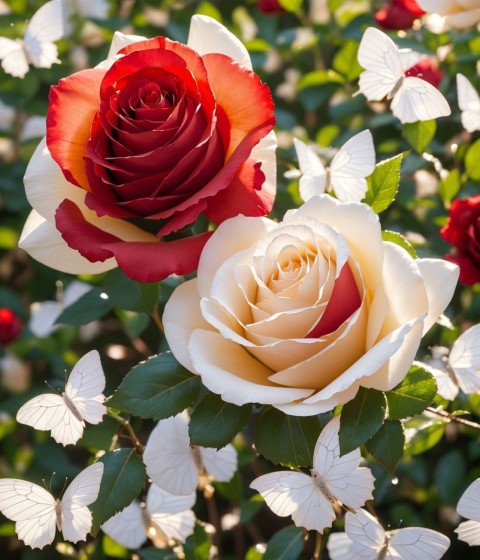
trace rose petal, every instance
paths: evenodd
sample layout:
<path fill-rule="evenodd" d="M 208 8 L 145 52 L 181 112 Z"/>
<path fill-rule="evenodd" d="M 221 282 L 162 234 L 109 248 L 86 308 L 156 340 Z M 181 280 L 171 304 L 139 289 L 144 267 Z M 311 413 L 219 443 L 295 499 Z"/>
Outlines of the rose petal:
<path fill-rule="evenodd" d="M 78 252 L 70 248 L 64 241 L 53 223 L 46 220 L 34 210 L 30 214 L 24 226 L 18 245 L 34 258 L 43 264 L 53 269 L 72 274 L 97 274 L 118 267 L 115 259 L 111 258 L 103 262 L 98 263 L 93 263 L 86 259 Z"/>
<path fill-rule="evenodd" d="M 230 57 L 244 67 L 252 70 L 251 60 L 248 51 L 241 41 L 226 28 L 215 20 L 207 16 L 196 14 L 191 19 L 190 27 L 187 45 L 201 55 L 212 53 L 220 53 Z"/>
<path fill-rule="evenodd" d="M 250 402 L 257 402 L 267 404 L 273 404 L 291 401 L 309 396 L 313 392 L 310 390 L 280 387 L 268 381 L 268 376 L 272 372 L 255 359 L 242 347 L 225 339 L 217 333 L 198 329 L 192 333 L 189 345 L 189 354 L 195 370 L 202 376 L 202 380 L 206 387 L 213 392 L 221 395 L 223 400 L 240 406 Z"/>
<path fill-rule="evenodd" d="M 212 328 L 202 315 L 199 304 L 199 296 L 197 288 L 197 279 L 193 279 L 179 285 L 166 303 L 162 319 L 165 331 L 165 335 L 171 351 L 179 362 L 190 371 L 195 372 L 195 370 L 188 354 L 188 345 L 191 333 L 197 329 L 209 330 Z"/>
<path fill-rule="evenodd" d="M 87 155 L 86 146 L 90 136 L 91 125 L 99 104 L 98 98 L 100 87 L 105 71 L 100 69 L 90 69 L 80 71 L 60 80 L 57 86 L 53 86 L 50 91 L 49 102 L 49 110 L 47 116 L 47 145 L 54 159 L 60 166 L 67 180 L 89 191 L 89 183 L 86 175 L 84 159 Z"/>
<path fill-rule="evenodd" d="M 424 335 L 438 319 L 452 298 L 456 287 L 459 275 L 459 269 L 455 264 L 437 259 L 429 259 L 423 258 L 416 261 L 422 275 L 428 299 L 428 313 L 424 323 L 424 331 Z"/>

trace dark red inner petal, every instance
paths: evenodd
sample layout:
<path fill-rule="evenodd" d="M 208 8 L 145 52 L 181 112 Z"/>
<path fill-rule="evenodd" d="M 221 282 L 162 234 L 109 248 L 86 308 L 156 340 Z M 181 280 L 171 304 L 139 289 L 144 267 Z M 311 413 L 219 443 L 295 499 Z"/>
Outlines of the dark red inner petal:
<path fill-rule="evenodd" d="M 319 323 L 307 334 L 305 338 L 319 338 L 333 332 L 357 310 L 361 304 L 361 297 L 353 275 L 347 262 L 343 267 L 337 279 L 328 304 Z"/>

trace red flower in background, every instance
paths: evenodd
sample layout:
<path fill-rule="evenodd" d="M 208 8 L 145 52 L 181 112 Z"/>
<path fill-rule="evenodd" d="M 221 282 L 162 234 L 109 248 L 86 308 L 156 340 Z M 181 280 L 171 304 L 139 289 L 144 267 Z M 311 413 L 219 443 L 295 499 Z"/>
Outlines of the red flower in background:
<path fill-rule="evenodd" d="M 283 13 L 286 11 L 280 4 L 278 0 L 259 0 L 256 5 L 257 9 L 263 13 Z"/>
<path fill-rule="evenodd" d="M 445 259 L 456 264 L 460 267 L 460 275 L 459 280 L 462 284 L 471 285 L 480 281 L 480 195 L 455 200 L 451 206 L 449 219 L 446 224 L 440 231 L 441 235 L 445 241 L 453 245 L 456 249 L 455 253 L 445 255 Z"/>
<path fill-rule="evenodd" d="M 405 72 L 405 76 L 411 76 L 420 78 L 428 82 L 435 87 L 438 88 L 443 77 L 443 73 L 438 69 L 437 63 L 427 58 L 421 60 L 415 65 L 409 69 Z"/>
<path fill-rule="evenodd" d="M 374 18 L 379 25 L 386 29 L 398 30 L 411 28 L 413 21 L 426 12 L 420 8 L 415 0 L 391 0 L 390 5 L 383 7 L 374 14 Z"/>
<path fill-rule="evenodd" d="M 0 344 L 7 344 L 15 340 L 19 335 L 22 329 L 22 321 L 15 315 L 11 309 L 7 308 L 0 308 Z"/>

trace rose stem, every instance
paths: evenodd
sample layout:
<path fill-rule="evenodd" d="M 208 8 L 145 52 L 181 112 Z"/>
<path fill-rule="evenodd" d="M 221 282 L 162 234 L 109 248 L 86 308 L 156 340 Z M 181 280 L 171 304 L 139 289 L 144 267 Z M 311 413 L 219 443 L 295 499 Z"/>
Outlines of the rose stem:
<path fill-rule="evenodd" d="M 162 334 L 164 333 L 164 329 L 162 321 L 159 315 L 157 306 L 156 305 L 150 315 L 152 319 L 155 323 Z"/>
<path fill-rule="evenodd" d="M 465 425 L 472 428 L 480 430 L 480 424 L 463 418 L 458 416 L 453 416 L 449 413 L 443 410 L 438 410 L 431 407 L 427 407 L 427 411 L 431 413 L 435 414 L 441 417 L 457 423 Z"/>
<path fill-rule="evenodd" d="M 114 413 L 109 409 L 108 410 L 109 414 L 119 422 L 127 431 L 129 435 L 129 438 L 134 445 L 137 450 L 142 454 L 143 454 L 145 448 L 136 435 L 129 421 L 119 416 Z"/>
<path fill-rule="evenodd" d="M 214 495 L 214 488 L 210 485 L 206 485 L 204 489 L 204 496 L 207 508 L 208 516 L 209 520 L 211 524 L 215 530 L 212 535 L 212 542 L 213 546 L 217 549 L 217 558 L 220 558 L 221 554 L 220 545 L 220 539 L 221 523 Z"/>
<path fill-rule="evenodd" d="M 313 557 L 313 560 L 320 560 L 321 556 L 322 535 L 318 532 L 317 531 L 316 536 L 315 545 Z"/>

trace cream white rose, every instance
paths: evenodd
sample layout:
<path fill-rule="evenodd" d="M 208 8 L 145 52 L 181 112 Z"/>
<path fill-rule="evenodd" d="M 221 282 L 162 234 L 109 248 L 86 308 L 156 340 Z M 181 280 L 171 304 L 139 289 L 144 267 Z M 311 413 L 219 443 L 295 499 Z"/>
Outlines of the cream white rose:
<path fill-rule="evenodd" d="M 426 16 L 427 26 L 430 26 L 434 32 L 440 32 L 450 28 L 461 29 L 466 29 L 472 27 L 480 22 L 480 0 L 417 0 L 418 5 L 430 15 Z"/>
<path fill-rule="evenodd" d="M 327 411 L 352 399 L 360 386 L 389 391 L 403 379 L 413 361 L 423 335 L 442 313 L 452 296 L 458 277 L 457 266 L 439 259 L 413 259 L 402 247 L 383 241 L 378 217 L 367 205 L 360 203 L 341 203 L 326 194 L 311 199 L 297 210 L 288 212 L 281 223 L 262 218 L 235 217 L 223 223 L 207 243 L 201 256 L 197 278 L 181 284 L 174 292 L 166 306 L 163 318 L 167 340 L 174 355 L 189 370 L 200 375 L 205 386 L 228 402 L 238 405 L 255 402 L 272 405 L 288 414 L 304 416 Z"/>

